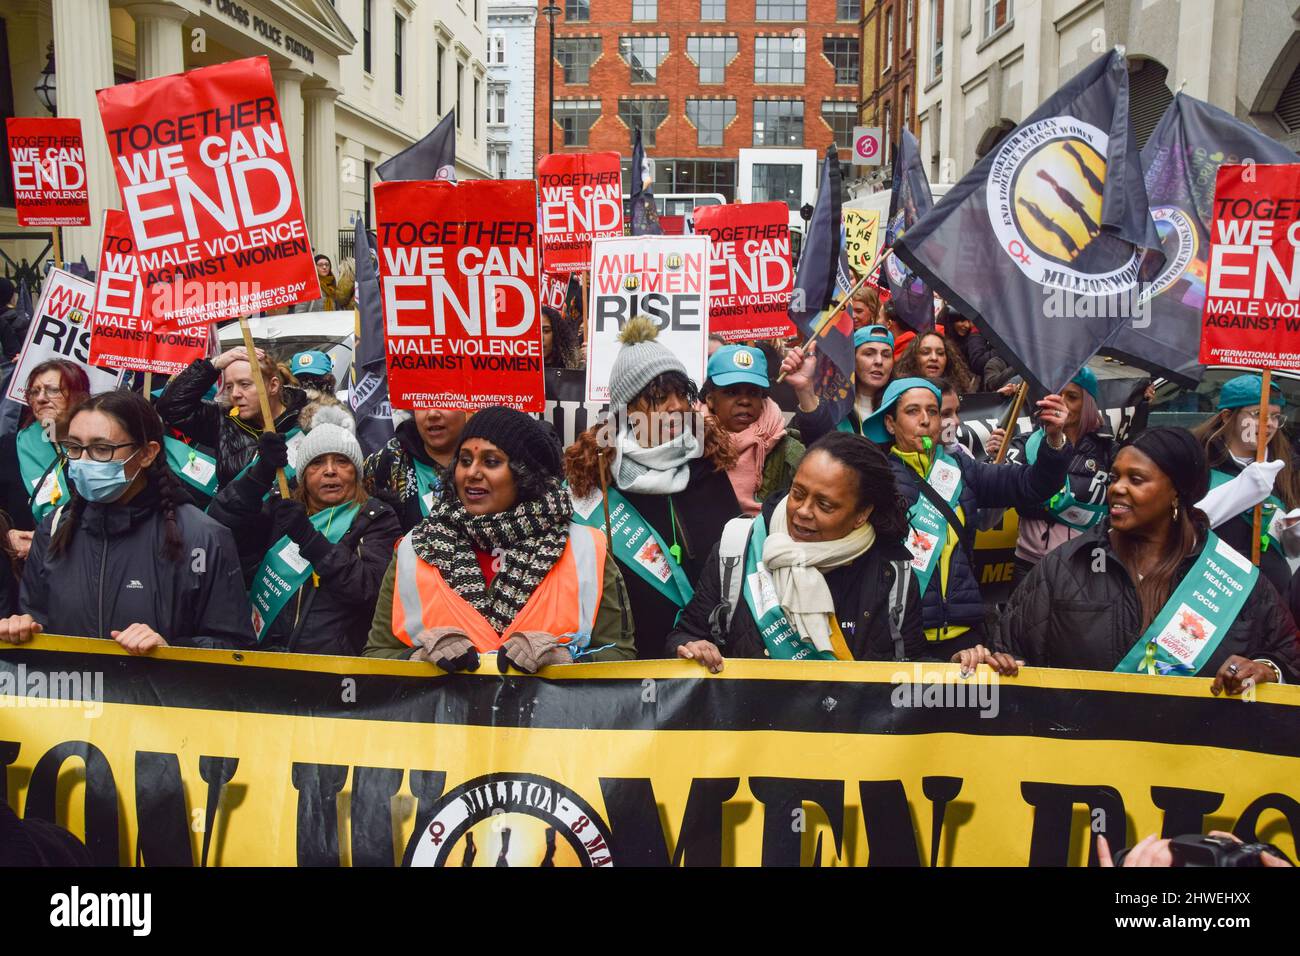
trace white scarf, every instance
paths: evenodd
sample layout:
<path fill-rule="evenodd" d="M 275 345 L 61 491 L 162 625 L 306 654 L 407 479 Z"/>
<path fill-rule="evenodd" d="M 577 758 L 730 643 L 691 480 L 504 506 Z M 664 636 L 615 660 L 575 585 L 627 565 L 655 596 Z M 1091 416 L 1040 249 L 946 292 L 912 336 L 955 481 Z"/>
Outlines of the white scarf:
<path fill-rule="evenodd" d="M 820 651 L 832 651 L 829 615 L 835 614 L 832 596 L 823 576 L 824 572 L 850 563 L 872 547 L 876 536 L 869 521 L 840 539 L 820 542 L 795 542 L 787 532 L 786 510 L 787 501 L 784 497 L 775 508 L 763 549 L 762 564 L 771 575 L 776 594 L 790 622 L 804 639 L 810 642 Z"/>
<path fill-rule="evenodd" d="M 690 478 L 689 461 L 702 456 L 703 448 L 690 429 L 684 431 L 671 440 L 649 448 L 642 447 L 629 429 L 625 428 L 619 435 L 614 462 L 614 477 L 616 485 L 620 490 L 648 494 L 672 494 L 685 490 Z"/>

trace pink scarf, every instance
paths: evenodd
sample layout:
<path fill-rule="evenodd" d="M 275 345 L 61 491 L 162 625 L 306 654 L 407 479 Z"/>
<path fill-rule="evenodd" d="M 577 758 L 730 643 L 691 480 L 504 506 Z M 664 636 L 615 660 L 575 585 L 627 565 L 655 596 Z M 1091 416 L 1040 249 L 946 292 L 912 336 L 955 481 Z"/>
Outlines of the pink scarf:
<path fill-rule="evenodd" d="M 754 516 L 760 512 L 761 504 L 756 498 L 762 479 L 763 469 L 768 453 L 787 433 L 784 417 L 778 405 L 768 397 L 757 421 L 742 432 L 730 434 L 733 446 L 738 453 L 737 463 L 727 473 L 741 508 L 746 515 Z"/>

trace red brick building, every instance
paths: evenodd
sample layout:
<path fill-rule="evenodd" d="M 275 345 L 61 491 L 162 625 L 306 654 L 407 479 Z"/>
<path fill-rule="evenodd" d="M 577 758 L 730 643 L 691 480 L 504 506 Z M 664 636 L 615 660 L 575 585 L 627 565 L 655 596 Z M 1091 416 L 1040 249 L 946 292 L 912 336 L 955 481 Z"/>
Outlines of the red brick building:
<path fill-rule="evenodd" d="M 847 151 L 859 109 L 861 0 L 555 0 L 562 11 L 555 19 L 555 58 L 549 59 L 547 17 L 539 14 L 536 38 L 535 156 L 546 155 L 552 131 L 555 152 L 615 150 L 629 161 L 635 125 L 640 125 L 647 153 L 654 159 L 657 193 L 718 192 L 734 200 L 740 149 L 775 145 L 823 150 L 835 139 Z M 549 125 L 548 65 L 554 80 L 555 124 Z"/>
<path fill-rule="evenodd" d="M 862 29 L 862 125 L 882 127 L 886 144 L 885 166 L 892 162 L 892 152 L 902 128 L 916 132 L 916 96 L 917 6 L 923 0 L 867 0 Z M 935 7 L 941 19 L 944 4 L 939 2 Z"/>

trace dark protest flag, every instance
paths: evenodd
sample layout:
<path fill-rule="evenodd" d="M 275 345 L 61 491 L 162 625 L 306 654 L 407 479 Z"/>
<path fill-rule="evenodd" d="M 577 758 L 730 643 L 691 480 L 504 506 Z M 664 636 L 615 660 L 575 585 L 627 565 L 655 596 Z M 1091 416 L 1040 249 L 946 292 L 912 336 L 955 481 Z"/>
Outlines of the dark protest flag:
<path fill-rule="evenodd" d="M 18 282 L 17 315 L 25 322 L 30 322 L 34 313 L 32 298 L 30 289 L 27 282 L 24 280 Z"/>
<path fill-rule="evenodd" d="M 1295 153 L 1224 111 L 1180 92 L 1169 105 L 1141 155 L 1152 216 L 1163 245 L 1164 263 L 1162 270 L 1144 270 L 1143 304 L 1149 309 L 1132 322 L 1123 324 L 1102 350 L 1193 388 L 1205 371 L 1198 360 L 1202 315 L 1205 300 L 1213 200 L 1218 166 L 1251 160 L 1260 164 L 1285 164 L 1297 162 Z"/>
<path fill-rule="evenodd" d="M 659 222 L 653 187 L 653 178 L 649 173 L 648 165 L 645 155 L 639 126 L 636 131 L 630 171 L 631 183 L 630 201 L 631 209 L 631 235 L 663 235 L 663 230 Z"/>
<path fill-rule="evenodd" d="M 1144 250 L 1160 250 L 1159 239 L 1149 212 L 1138 151 L 1130 120 L 1126 57 L 1117 49 L 1087 66 L 1018 126 L 895 244 L 894 252 L 955 309 L 978 323 L 1036 388 L 1054 392 L 1064 386 L 1136 308 L 1139 268 Z"/>
<path fill-rule="evenodd" d="M 358 219 L 355 228 L 356 307 L 358 312 L 358 333 L 352 370 L 353 380 L 349 396 L 356 423 L 356 436 L 364 454 L 369 455 L 381 448 L 394 434 L 386 370 L 385 330 L 376 265 L 371 245 L 362 220 Z"/>
<path fill-rule="evenodd" d="M 581 280 L 578 274 L 570 274 L 568 281 L 561 311 L 564 319 L 574 324 L 577 328 L 581 329 L 585 315 L 585 310 Z"/>
<path fill-rule="evenodd" d="M 933 207 L 933 199 L 917 141 L 911 132 L 904 129 L 896 151 L 891 193 L 889 218 L 886 226 L 885 247 L 890 248 L 923 216 Z M 934 325 L 933 294 L 924 282 L 894 256 L 888 255 L 883 258 L 883 272 L 886 277 L 896 317 L 918 333 Z"/>
<path fill-rule="evenodd" d="M 455 166 L 456 147 L 455 118 L 453 111 L 447 113 L 425 137 L 376 167 L 376 173 L 382 181 L 413 181 L 436 180 L 456 181 Z"/>
<path fill-rule="evenodd" d="M 828 318 L 835 294 L 840 263 L 841 231 L 841 175 L 836 147 L 832 144 L 827 151 L 813 213 L 809 222 L 797 269 L 788 313 L 807 343 L 816 340 L 818 360 L 813 384 L 820 400 L 831 403 L 836 421 L 846 414 L 853 397 L 852 378 L 854 367 L 852 312 L 846 307 L 832 321 Z"/>

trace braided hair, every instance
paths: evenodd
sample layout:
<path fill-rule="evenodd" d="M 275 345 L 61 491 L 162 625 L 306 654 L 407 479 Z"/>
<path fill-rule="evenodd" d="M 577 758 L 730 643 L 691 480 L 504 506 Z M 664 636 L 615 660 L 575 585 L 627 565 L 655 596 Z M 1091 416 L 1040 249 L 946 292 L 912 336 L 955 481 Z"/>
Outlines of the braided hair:
<path fill-rule="evenodd" d="M 183 541 L 177 515 L 181 505 L 191 503 L 190 497 L 171 469 L 163 452 L 164 425 L 153 407 L 143 396 L 128 390 L 118 390 L 99 394 L 87 399 L 77 410 L 76 415 L 94 411 L 110 416 L 126 431 L 133 443 L 142 448 L 151 442 L 158 444 L 160 451 L 151 464 L 144 470 L 147 486 L 157 491 L 165 524 L 164 554 L 171 562 L 181 559 Z M 70 488 L 70 500 L 51 540 L 49 550 L 51 556 L 62 554 L 69 546 L 83 515 L 86 500 L 76 491 L 74 482 Z"/>

